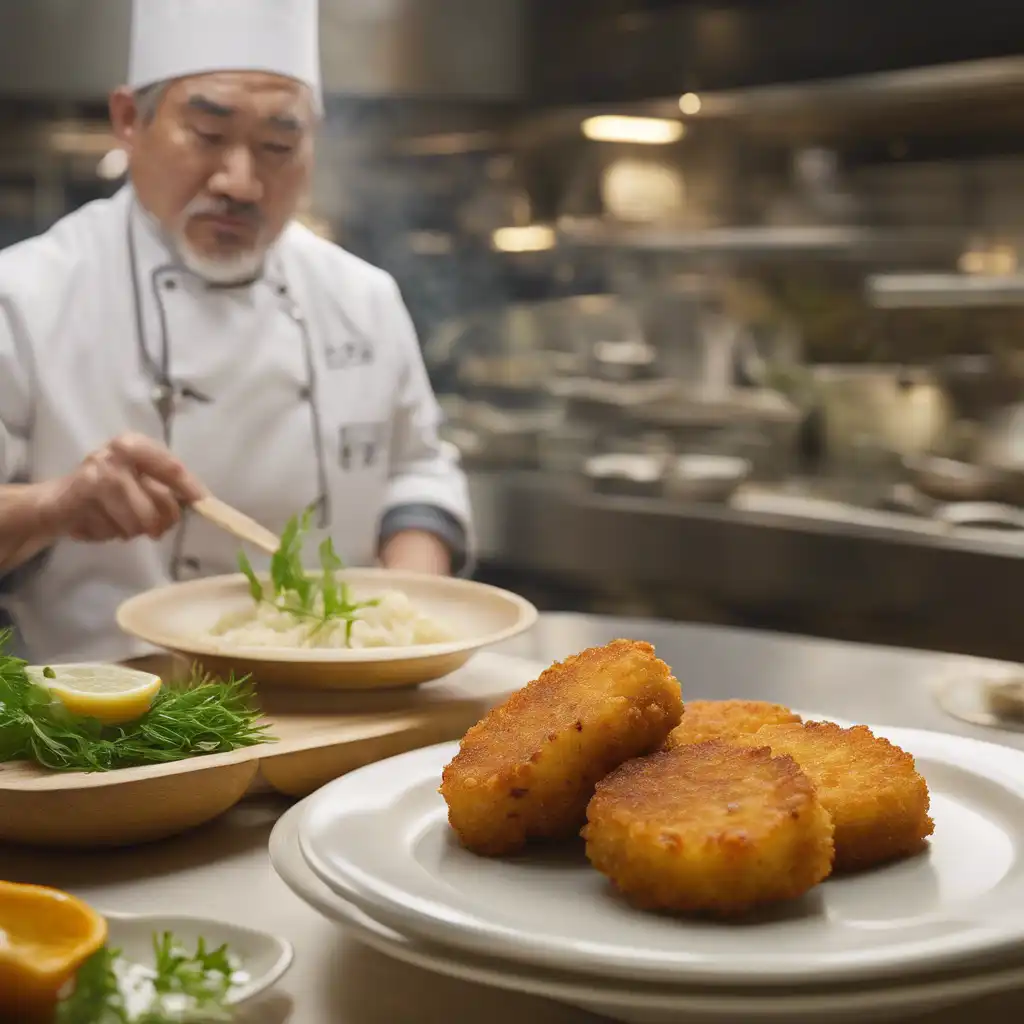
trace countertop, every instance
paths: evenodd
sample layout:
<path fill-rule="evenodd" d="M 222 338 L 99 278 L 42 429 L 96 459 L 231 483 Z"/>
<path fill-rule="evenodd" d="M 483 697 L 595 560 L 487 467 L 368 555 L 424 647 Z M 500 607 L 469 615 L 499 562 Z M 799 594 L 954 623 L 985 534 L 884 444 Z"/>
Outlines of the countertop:
<path fill-rule="evenodd" d="M 167 842 L 128 850 L 71 854 L 0 849 L 0 877 L 65 887 L 107 910 L 194 913 L 271 930 L 292 940 L 297 960 L 273 997 L 244 1019 L 260 1024 L 453 1024 L 483 1020 L 496 1024 L 597 1021 L 596 1017 L 550 1003 L 441 978 L 395 962 L 361 946 L 295 898 L 273 872 L 266 851 L 269 831 L 288 803 L 274 798 L 251 799 L 212 825 Z M 1024 748 L 1024 735 L 973 728 L 945 715 L 933 701 L 931 683 L 961 662 L 966 671 L 975 664 L 950 656 L 844 644 L 731 629 L 559 614 L 545 616 L 530 634 L 500 649 L 547 662 L 619 636 L 650 640 L 675 670 L 688 697 L 765 697 L 807 710 L 872 723 L 942 730 Z M 996 1020 L 1017 1019 L 1024 1013 L 1024 992 L 916 1019 L 931 1024 L 966 1023 L 968 1011 Z"/>

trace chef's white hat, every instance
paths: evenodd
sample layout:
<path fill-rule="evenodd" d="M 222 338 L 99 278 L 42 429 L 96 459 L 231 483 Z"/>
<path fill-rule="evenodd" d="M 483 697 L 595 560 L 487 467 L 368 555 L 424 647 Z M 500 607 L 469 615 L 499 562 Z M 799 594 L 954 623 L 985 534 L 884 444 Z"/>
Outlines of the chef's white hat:
<path fill-rule="evenodd" d="M 262 71 L 295 79 L 311 87 L 318 107 L 321 102 L 318 9 L 318 0 L 134 0 L 128 86 L 134 89 L 192 75 L 221 71 Z"/>

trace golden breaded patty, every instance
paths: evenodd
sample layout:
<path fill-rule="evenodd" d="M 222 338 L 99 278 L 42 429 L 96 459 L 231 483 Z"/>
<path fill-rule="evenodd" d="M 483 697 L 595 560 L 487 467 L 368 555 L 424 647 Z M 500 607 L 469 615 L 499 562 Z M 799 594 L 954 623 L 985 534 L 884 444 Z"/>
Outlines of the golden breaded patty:
<path fill-rule="evenodd" d="M 828 721 L 765 726 L 752 736 L 739 737 L 734 741 L 754 746 L 769 746 L 775 754 L 789 754 L 814 783 L 821 800 L 835 824 L 836 870 L 857 870 L 915 854 L 924 849 L 935 827 L 929 815 L 929 794 L 926 782 L 916 769 L 914 757 L 860 725 L 845 729 Z"/>
<path fill-rule="evenodd" d="M 449 808 L 449 822 L 465 846 L 478 854 L 496 856 L 516 852 L 529 841 L 562 838 L 575 834 L 585 820 L 585 811 L 597 781 L 624 761 L 659 748 L 682 715 L 681 688 L 668 666 L 656 657 L 651 644 L 618 639 L 608 645 L 592 648 L 551 667 L 492 711 L 464 735 L 458 754 L 444 770 L 440 790 Z"/>
<path fill-rule="evenodd" d="M 756 733 L 763 725 L 801 722 L 801 717 L 782 705 L 765 702 L 730 699 L 726 700 L 705 700 L 687 701 L 682 721 L 670 734 L 665 747 L 671 749 L 680 745 L 704 742 L 735 735 Z"/>
<path fill-rule="evenodd" d="M 641 908 L 737 916 L 759 905 L 799 897 L 830 874 L 833 856 L 833 823 L 817 798 L 813 785 L 790 757 L 774 757 L 768 749 L 745 749 L 721 740 L 682 746 L 628 762 L 599 783 L 587 810 L 588 822 L 583 831 L 588 859 L 632 902 Z"/>

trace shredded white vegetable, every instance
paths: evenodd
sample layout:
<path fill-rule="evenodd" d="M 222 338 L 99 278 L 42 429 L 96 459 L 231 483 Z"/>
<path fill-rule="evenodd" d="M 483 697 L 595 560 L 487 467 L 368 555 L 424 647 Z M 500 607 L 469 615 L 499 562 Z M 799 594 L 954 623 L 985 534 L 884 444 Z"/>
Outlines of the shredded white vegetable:
<path fill-rule="evenodd" d="M 113 964 L 114 973 L 123 999 L 128 1020 L 133 1022 L 158 1012 L 170 1019 L 185 1018 L 195 1009 L 195 1000 L 187 995 L 175 992 L 158 994 L 155 987 L 156 971 L 150 966 L 118 957 Z M 230 979 L 232 988 L 244 986 L 251 980 L 249 974 L 241 969 L 237 959 L 231 958 L 233 972 Z M 218 977 L 211 971 L 208 976 L 212 984 Z"/>
<path fill-rule="evenodd" d="M 454 639 L 454 635 L 439 622 L 421 612 L 405 592 L 390 590 L 374 595 L 375 604 L 357 610 L 350 628 L 344 619 L 322 619 L 322 605 L 318 603 L 313 616 L 299 616 L 281 606 L 289 601 L 287 594 L 273 603 L 263 601 L 244 611 L 224 616 L 206 635 L 233 646 L 246 647 L 319 648 L 361 648 L 403 647 L 442 643 Z"/>

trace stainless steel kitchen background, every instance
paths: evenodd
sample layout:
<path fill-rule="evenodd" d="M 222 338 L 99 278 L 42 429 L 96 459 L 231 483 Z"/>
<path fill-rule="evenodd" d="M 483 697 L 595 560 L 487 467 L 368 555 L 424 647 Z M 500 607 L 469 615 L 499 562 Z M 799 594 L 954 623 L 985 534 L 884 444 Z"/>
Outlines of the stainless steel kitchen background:
<path fill-rule="evenodd" d="M 322 0 L 328 116 L 307 223 L 396 275 L 418 326 L 432 376 L 472 478 L 482 549 L 479 573 L 549 606 L 733 623 L 1016 658 L 1024 657 L 1015 604 L 1024 581 L 1024 190 L 1024 59 L 1013 54 L 1024 20 L 1008 3 L 935 4 L 789 0 L 706 3 L 657 0 Z M 2 0 L 0 13 L 0 245 L 40 231 L 68 210 L 119 187 L 124 165 L 105 128 L 103 94 L 123 76 L 129 0 Z"/>

